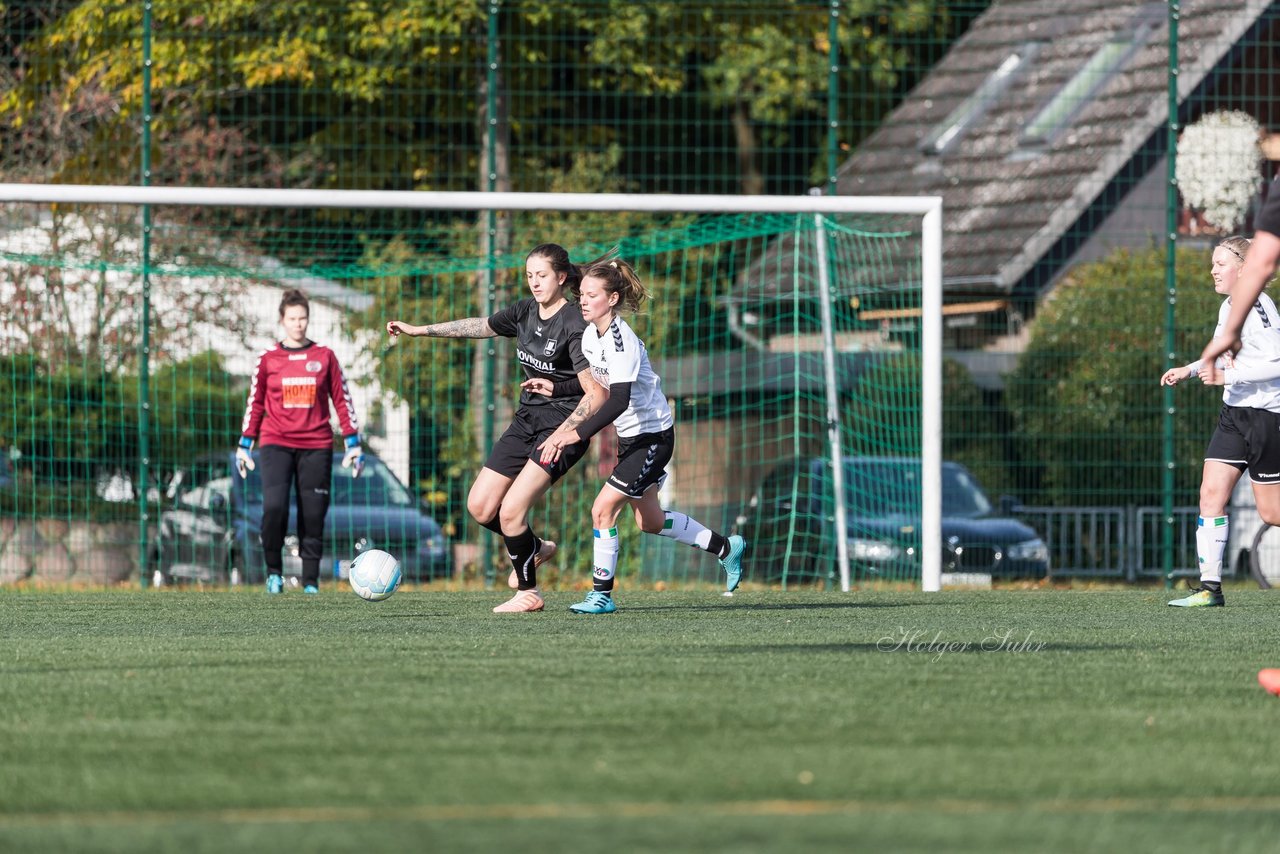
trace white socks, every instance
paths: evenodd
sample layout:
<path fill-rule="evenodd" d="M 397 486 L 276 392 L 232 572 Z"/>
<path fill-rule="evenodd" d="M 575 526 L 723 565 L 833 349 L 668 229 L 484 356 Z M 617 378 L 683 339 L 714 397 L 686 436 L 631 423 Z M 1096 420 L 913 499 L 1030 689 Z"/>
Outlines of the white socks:
<path fill-rule="evenodd" d="M 1201 580 L 1221 583 L 1222 561 L 1228 539 L 1228 516 L 1198 517 L 1196 535 L 1196 547 Z"/>
<path fill-rule="evenodd" d="M 674 539 L 683 544 L 707 550 L 712 536 L 713 532 L 685 514 L 666 510 L 664 528 L 658 535 Z"/>
<path fill-rule="evenodd" d="M 606 529 L 593 529 L 594 534 L 593 557 L 593 576 L 596 582 L 605 582 L 610 581 L 614 578 L 619 551 L 619 543 L 617 526 Z"/>

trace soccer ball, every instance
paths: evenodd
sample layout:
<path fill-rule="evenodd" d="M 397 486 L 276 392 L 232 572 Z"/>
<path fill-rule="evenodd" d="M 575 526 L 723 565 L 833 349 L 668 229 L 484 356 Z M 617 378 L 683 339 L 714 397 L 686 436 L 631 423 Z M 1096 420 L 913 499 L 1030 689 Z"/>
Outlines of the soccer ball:
<path fill-rule="evenodd" d="M 348 578 L 352 588 L 357 595 L 368 601 L 381 601 L 391 596 L 397 589 L 402 579 L 402 574 L 399 562 L 393 555 L 381 550 L 373 549 L 361 553 L 352 562 L 349 568 Z"/>

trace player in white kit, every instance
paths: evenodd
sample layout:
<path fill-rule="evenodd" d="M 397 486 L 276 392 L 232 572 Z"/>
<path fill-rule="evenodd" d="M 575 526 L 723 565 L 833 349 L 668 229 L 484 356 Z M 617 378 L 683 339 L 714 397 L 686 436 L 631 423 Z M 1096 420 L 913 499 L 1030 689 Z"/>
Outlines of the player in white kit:
<path fill-rule="evenodd" d="M 1171 386 L 1196 374 L 1207 384 L 1224 385 L 1223 404 L 1217 426 L 1205 452 L 1196 540 L 1201 584 L 1187 596 L 1167 603 L 1177 607 L 1212 607 L 1225 605 L 1221 584 L 1222 559 L 1227 542 L 1228 521 L 1226 506 L 1234 487 L 1245 470 L 1249 472 L 1260 512 L 1280 500 L 1280 397 L 1280 318 L 1275 303 L 1264 293 L 1259 295 L 1245 320 L 1240 336 L 1241 348 L 1236 354 L 1208 364 L 1200 360 L 1165 372 L 1160 383 Z M 1220 333 L 1233 305 L 1231 296 L 1250 243 L 1245 237 L 1230 237 L 1220 241 L 1213 251 L 1211 271 L 1217 292 L 1226 296 L 1220 309 L 1215 337 Z"/>
<path fill-rule="evenodd" d="M 643 344 L 618 312 L 623 309 L 634 311 L 649 297 L 634 269 L 623 260 L 606 258 L 583 269 L 578 289 L 579 302 L 587 327 L 582 336 L 582 351 L 597 382 L 608 389 L 609 397 L 594 415 L 574 429 L 557 431 L 541 445 L 545 462 L 612 422 L 618 434 L 618 462 L 593 504 L 594 547 L 593 588 L 584 601 L 569 607 L 575 613 L 602 614 L 616 611 L 612 593 L 619 549 L 616 521 L 623 508 L 630 503 L 642 531 L 667 537 L 716 555 L 726 574 L 726 589 L 731 592 L 739 585 L 745 541 L 738 535 L 724 537 L 683 513 L 662 510 L 657 494 L 674 450 L 673 416 Z M 532 392 L 551 393 L 551 384 L 535 377 L 523 385 Z"/>

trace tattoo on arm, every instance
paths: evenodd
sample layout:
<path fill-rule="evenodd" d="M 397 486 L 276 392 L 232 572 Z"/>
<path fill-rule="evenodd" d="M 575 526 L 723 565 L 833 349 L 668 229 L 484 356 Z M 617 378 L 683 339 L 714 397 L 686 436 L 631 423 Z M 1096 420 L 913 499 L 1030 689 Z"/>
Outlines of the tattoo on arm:
<path fill-rule="evenodd" d="M 494 337 L 496 334 L 490 326 L 486 317 L 473 317 L 447 322 L 428 325 L 424 327 L 422 334 L 431 337 L 460 338 L 483 338 Z"/>
<path fill-rule="evenodd" d="M 561 428 L 563 430 L 573 430 L 593 414 L 594 406 L 594 396 L 592 391 L 584 391 L 584 395 L 578 406 L 571 415 L 567 417 Z"/>
<path fill-rule="evenodd" d="M 583 396 L 580 402 L 571 415 L 567 417 L 560 429 L 564 431 L 574 430 L 585 421 L 590 418 L 603 402 L 603 400 L 597 401 L 601 387 L 593 378 L 590 369 L 579 371 L 578 377 L 583 389 Z"/>

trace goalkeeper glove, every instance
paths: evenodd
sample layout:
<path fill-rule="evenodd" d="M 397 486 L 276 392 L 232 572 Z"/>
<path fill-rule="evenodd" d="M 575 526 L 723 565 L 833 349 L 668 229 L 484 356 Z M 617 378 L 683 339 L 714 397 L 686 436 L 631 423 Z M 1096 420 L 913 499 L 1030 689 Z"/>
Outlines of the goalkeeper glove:
<path fill-rule="evenodd" d="M 352 467 L 352 478 L 359 478 L 364 465 L 364 458 L 358 434 L 354 434 L 344 438 L 346 451 L 342 461 L 343 468 Z"/>
<path fill-rule="evenodd" d="M 251 454 L 251 450 L 254 440 L 246 436 L 242 436 L 239 441 L 239 445 L 235 453 L 235 464 L 239 475 L 241 479 L 247 478 L 247 471 L 255 470 L 256 466 Z"/>

